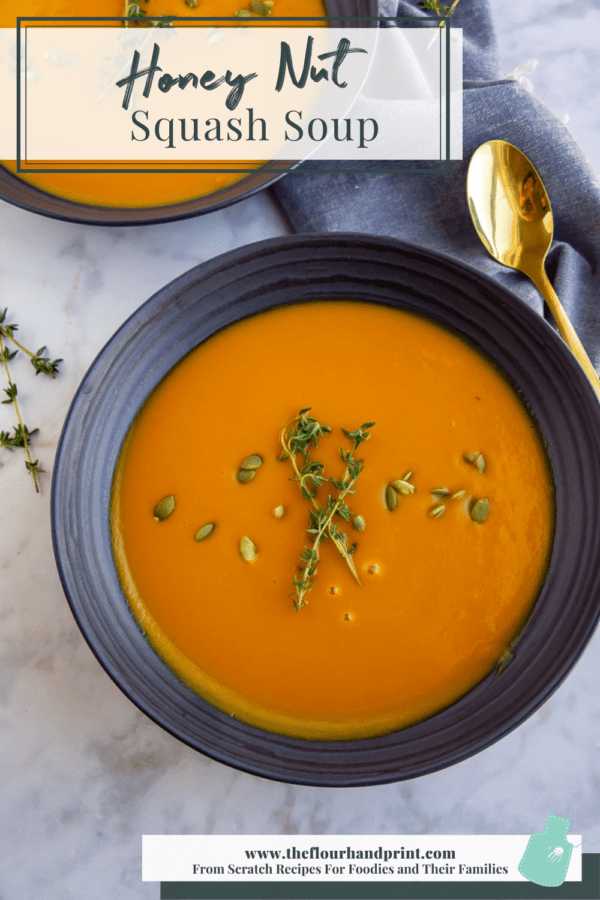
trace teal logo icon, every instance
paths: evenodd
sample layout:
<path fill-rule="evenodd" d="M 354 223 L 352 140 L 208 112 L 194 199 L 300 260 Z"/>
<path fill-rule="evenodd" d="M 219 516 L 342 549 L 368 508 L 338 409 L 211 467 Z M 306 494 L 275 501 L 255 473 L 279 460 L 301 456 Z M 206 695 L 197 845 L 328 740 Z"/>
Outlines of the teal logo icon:
<path fill-rule="evenodd" d="M 562 885 L 566 877 L 571 857 L 573 846 L 567 839 L 567 833 L 571 819 L 550 814 L 547 818 L 546 825 L 543 832 L 531 834 L 524 853 L 518 867 L 520 873 L 528 880 L 539 885 L 547 887 L 554 887 Z"/>

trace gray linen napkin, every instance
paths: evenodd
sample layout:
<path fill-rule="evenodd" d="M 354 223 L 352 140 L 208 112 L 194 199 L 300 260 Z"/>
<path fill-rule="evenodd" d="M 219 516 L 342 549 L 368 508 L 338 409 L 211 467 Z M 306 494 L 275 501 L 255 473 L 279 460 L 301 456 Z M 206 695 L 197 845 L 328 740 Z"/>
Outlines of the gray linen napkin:
<path fill-rule="evenodd" d="M 463 160 L 452 162 L 450 174 L 369 174 L 369 169 L 386 167 L 381 163 L 362 163 L 360 172 L 353 174 L 302 174 L 302 166 L 275 185 L 276 194 L 297 232 L 353 231 L 393 236 L 414 244 L 444 252 L 479 269 L 501 282 L 543 315 L 544 308 L 541 296 L 526 277 L 497 263 L 487 254 L 473 228 L 466 203 L 465 185 L 468 163 L 475 148 L 489 139 L 506 139 L 521 149 L 531 159 L 545 183 L 553 209 L 555 229 L 554 242 L 547 259 L 547 271 L 557 293 L 597 369 L 600 365 L 600 181 L 564 125 L 515 79 L 500 78 L 489 0 L 461 0 L 452 17 L 452 26 L 464 29 Z M 416 0 L 381 0 L 381 15 L 425 16 Z M 322 165 L 331 169 L 335 162 Z"/>

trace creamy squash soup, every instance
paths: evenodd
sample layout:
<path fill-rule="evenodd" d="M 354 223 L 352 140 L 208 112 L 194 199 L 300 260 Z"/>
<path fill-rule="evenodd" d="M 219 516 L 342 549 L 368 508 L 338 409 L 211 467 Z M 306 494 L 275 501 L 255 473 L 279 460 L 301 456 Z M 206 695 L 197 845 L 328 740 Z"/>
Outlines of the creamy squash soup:
<path fill-rule="evenodd" d="M 554 489 L 546 453 L 535 423 L 510 384 L 488 359 L 461 338 L 425 318 L 380 305 L 351 301 L 321 301 L 274 309 L 229 326 L 200 345 L 164 378 L 138 414 L 123 446 L 114 478 L 111 512 L 114 557 L 131 610 L 157 654 L 197 693 L 229 714 L 270 731 L 311 739 L 356 739 L 398 730 L 442 710 L 511 658 L 511 647 L 530 615 L 550 560 L 554 519 Z"/>
<path fill-rule="evenodd" d="M 19 174 L 20 178 L 45 191 L 82 204 L 127 208 L 165 206 L 212 194 L 243 179 L 247 174 L 234 171 L 241 167 L 247 170 L 259 167 L 261 163 L 220 161 L 214 164 L 208 159 L 205 168 L 214 167 L 215 171 L 200 173 L 181 172 L 173 173 L 65 173 Z M 98 0 L 87 15 L 119 17 L 127 13 L 134 17 L 138 11 L 144 16 L 227 17 L 238 16 L 241 23 L 246 18 L 260 19 L 260 25 L 271 25 L 271 17 L 324 17 L 328 14 L 323 0 L 255 0 L 138 0 Z M 0 4 L 0 28 L 15 28 L 16 16 L 79 16 L 87 14 L 78 0 L 3 0 Z M 16 161 L 4 160 L 1 164 L 16 175 Z M 139 168 L 160 167 L 164 162 L 143 161 Z M 52 66 L 52 60 L 42 60 L 40 65 Z M 281 22 L 273 20 L 272 25 L 281 27 Z M 186 163 L 180 163 L 179 168 L 186 169 Z M 129 161 L 126 168 L 136 168 Z M 123 168 L 119 162 L 111 167 Z M 170 162 L 167 168 L 175 168 Z M 212 24 L 204 21 L 203 26 Z"/>

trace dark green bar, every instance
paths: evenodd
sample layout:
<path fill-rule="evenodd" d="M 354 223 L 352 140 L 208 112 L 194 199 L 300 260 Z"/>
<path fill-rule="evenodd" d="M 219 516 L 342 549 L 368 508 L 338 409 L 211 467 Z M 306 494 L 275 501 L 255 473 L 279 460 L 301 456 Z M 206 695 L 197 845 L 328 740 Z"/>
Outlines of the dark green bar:
<path fill-rule="evenodd" d="M 160 900 L 555 900 L 600 900 L 600 854 L 582 854 L 582 882 L 567 882 L 556 888 L 541 887 L 530 882 L 392 882 L 388 881 L 374 882 L 266 882 L 161 882 Z"/>

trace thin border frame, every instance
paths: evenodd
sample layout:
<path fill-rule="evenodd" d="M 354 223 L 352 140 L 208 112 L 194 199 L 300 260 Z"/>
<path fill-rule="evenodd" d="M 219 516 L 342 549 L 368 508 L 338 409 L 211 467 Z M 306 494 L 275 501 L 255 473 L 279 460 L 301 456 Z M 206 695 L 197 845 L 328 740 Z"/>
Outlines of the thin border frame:
<path fill-rule="evenodd" d="M 18 16 L 16 20 L 17 39 L 16 44 L 16 127 L 17 131 L 16 172 L 24 174 L 179 174 L 209 174 L 213 173 L 252 174 L 256 169 L 213 169 L 142 169 L 52 168 L 23 168 L 21 149 L 21 110 L 22 106 L 21 73 L 22 66 L 21 49 L 21 31 L 25 36 L 25 64 L 27 55 L 27 27 L 26 22 L 78 22 L 83 21 L 122 22 L 124 17 L 86 17 Z M 406 21 L 423 23 L 432 22 L 438 28 L 444 27 L 446 34 L 445 92 L 442 91 L 442 68 L 440 59 L 440 143 L 442 143 L 442 93 L 445 93 L 446 117 L 444 166 L 440 168 L 409 168 L 405 167 L 391 168 L 324 168 L 308 169 L 302 160 L 295 161 L 286 174 L 424 174 L 437 175 L 450 174 L 450 17 L 424 16 L 361 16 L 355 17 L 327 16 L 329 22 L 337 20 L 352 21 Z M 146 17 L 144 21 L 160 21 L 164 18 L 174 21 L 222 21 L 239 22 L 236 17 Z M 272 21 L 315 21 L 316 17 L 272 17 Z M 27 82 L 25 78 L 24 82 L 25 134 L 27 126 Z M 260 167 L 267 174 L 279 174 L 279 170 Z"/>

